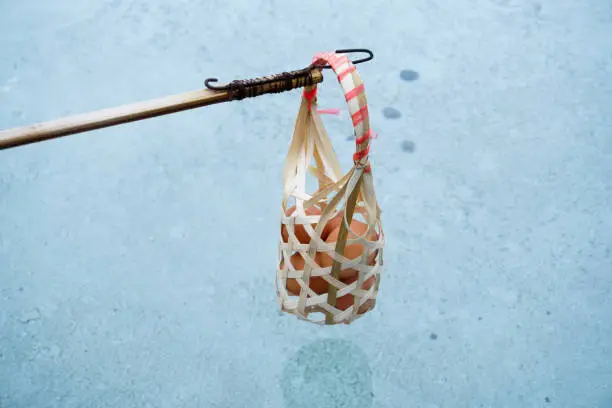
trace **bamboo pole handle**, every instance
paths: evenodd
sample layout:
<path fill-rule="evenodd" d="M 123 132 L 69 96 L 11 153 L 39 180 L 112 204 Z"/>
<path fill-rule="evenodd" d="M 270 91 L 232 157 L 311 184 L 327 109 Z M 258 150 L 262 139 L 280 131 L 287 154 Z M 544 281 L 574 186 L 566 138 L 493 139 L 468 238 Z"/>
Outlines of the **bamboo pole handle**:
<path fill-rule="evenodd" d="M 93 130 L 131 122 L 217 103 L 227 100 L 228 92 L 215 92 L 207 90 L 199 90 L 184 93 L 121 106 L 67 117 L 27 126 L 0 131 L 0 149 L 15 147 Z"/>
<path fill-rule="evenodd" d="M 323 76 L 319 68 L 307 69 L 245 81 L 236 81 L 230 84 L 227 89 L 215 91 L 207 89 L 197 90 L 164 97 L 67 117 L 27 126 L 0 131 L 0 150 L 16 147 L 61 137 L 159 116 L 219 103 L 242 99 L 248 97 L 253 97 L 268 93 L 276 93 L 322 82 Z"/>

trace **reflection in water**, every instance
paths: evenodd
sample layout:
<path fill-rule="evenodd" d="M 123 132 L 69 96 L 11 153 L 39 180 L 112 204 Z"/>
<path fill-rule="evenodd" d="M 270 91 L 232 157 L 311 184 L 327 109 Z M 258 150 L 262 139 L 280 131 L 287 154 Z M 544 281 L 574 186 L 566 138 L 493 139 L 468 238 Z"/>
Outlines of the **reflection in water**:
<path fill-rule="evenodd" d="M 344 407 L 351 407 L 368 408 L 372 406 L 373 398 L 372 374 L 367 355 L 356 345 L 350 341 L 334 339 L 326 339 L 313 342 L 303 347 L 285 363 L 281 385 L 286 407 L 291 408 L 314 407 L 321 408 Z"/>

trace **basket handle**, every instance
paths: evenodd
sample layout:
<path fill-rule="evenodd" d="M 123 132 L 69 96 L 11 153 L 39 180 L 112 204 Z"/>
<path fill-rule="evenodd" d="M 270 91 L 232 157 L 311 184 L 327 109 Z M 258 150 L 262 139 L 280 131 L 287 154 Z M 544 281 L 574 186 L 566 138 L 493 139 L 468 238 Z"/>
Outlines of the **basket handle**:
<path fill-rule="evenodd" d="M 325 64 L 329 64 L 336 75 L 345 95 L 345 99 L 348 105 L 353 125 L 356 138 L 356 151 L 353 157 L 354 165 L 360 168 L 363 168 L 365 172 L 370 172 L 369 156 L 370 144 L 370 140 L 373 135 L 370 125 L 367 101 L 363 83 L 357 71 L 355 66 L 347 56 L 341 53 L 335 52 L 322 52 L 315 55 L 312 60 L 312 67 L 320 67 Z M 317 89 L 317 84 L 314 84 L 312 88 L 304 91 L 303 96 L 310 102 L 316 97 Z"/>

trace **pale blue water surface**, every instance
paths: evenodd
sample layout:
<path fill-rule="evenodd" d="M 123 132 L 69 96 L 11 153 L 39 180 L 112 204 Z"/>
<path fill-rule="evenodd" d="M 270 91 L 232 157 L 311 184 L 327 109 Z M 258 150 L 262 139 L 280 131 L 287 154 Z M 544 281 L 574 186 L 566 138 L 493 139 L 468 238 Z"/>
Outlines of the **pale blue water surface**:
<path fill-rule="evenodd" d="M 612 407 L 612 4 L 609 0 L 297 1 L 0 0 L 0 125 L 2 129 L 200 88 L 209 76 L 224 82 L 305 67 L 315 52 L 354 47 L 371 47 L 376 59 L 358 67 L 367 89 L 373 128 L 380 134 L 372 149 L 372 163 L 387 239 L 384 276 L 376 310 L 350 326 L 318 327 L 278 314 L 274 286 L 282 169 L 299 103 L 299 91 L 224 104 L 0 152 L 0 408 L 147 407 L 378 407 Z M 352 160 L 351 124 L 346 116 L 323 118 L 346 171 Z M 321 107 L 343 107 L 342 91 L 329 72 L 320 93 Z"/>

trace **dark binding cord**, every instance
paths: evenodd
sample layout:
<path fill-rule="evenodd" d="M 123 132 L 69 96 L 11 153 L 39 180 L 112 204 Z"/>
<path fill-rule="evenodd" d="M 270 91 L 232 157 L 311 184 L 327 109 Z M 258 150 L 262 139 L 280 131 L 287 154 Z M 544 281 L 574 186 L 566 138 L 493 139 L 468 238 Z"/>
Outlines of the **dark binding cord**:
<path fill-rule="evenodd" d="M 230 99 L 235 100 L 241 100 L 245 98 L 254 97 L 266 93 L 278 93 L 313 84 L 312 69 L 331 69 L 329 65 L 320 66 L 312 65 L 304 69 L 267 76 L 253 79 L 239 80 L 235 80 L 227 84 L 220 86 L 212 85 L 212 83 L 219 82 L 217 78 L 207 78 L 204 83 L 207 89 L 215 91 L 232 91 L 230 95 Z M 354 53 L 365 53 L 369 56 L 351 62 L 355 65 L 372 60 L 374 56 L 371 50 L 365 49 L 344 49 L 334 51 L 341 54 Z M 269 85 L 270 87 L 264 91 L 264 85 Z"/>

